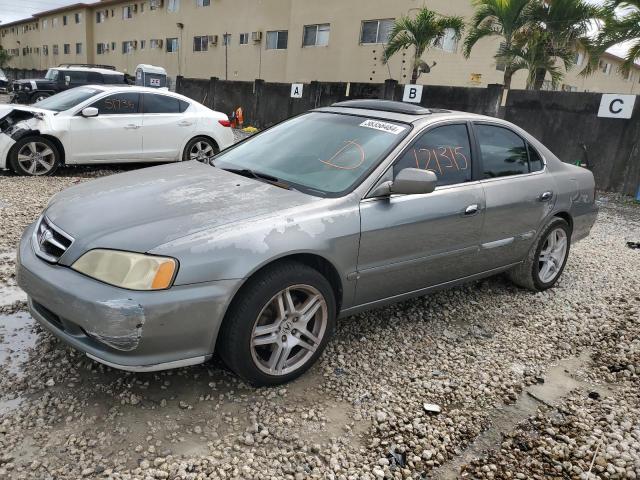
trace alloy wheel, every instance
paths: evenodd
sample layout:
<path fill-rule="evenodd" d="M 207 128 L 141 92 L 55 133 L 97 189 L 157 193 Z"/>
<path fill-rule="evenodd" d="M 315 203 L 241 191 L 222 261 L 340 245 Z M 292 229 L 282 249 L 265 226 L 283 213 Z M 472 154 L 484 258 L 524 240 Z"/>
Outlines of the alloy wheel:
<path fill-rule="evenodd" d="M 550 232 L 546 239 L 538 259 L 538 273 L 540 281 L 544 283 L 548 283 L 554 280 L 561 270 L 564 263 L 567 252 L 567 235 L 564 229 L 560 228 L 556 228 Z"/>
<path fill-rule="evenodd" d="M 200 140 L 194 143 L 189 152 L 189 156 L 190 160 L 196 160 L 202 162 L 207 162 L 210 158 L 214 156 L 216 152 L 212 145 L 205 141 Z"/>
<path fill-rule="evenodd" d="M 18 152 L 17 158 L 18 162 L 24 171 L 31 175 L 46 175 L 54 168 L 56 160 L 56 154 L 47 144 L 36 141 L 31 141 L 22 146 Z"/>
<path fill-rule="evenodd" d="M 294 285 L 280 291 L 268 301 L 256 319 L 251 336 L 251 352 L 254 363 L 262 372 L 275 376 L 286 375 L 300 368 L 310 360 L 320 345 L 327 329 L 328 319 L 328 309 L 325 297 L 315 288 L 308 285 Z"/>

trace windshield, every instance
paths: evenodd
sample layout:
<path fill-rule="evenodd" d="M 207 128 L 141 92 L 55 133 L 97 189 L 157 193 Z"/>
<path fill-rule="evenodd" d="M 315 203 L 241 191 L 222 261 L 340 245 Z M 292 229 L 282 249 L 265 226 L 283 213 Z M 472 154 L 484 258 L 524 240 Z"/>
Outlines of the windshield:
<path fill-rule="evenodd" d="M 102 92 L 102 90 L 86 87 L 78 87 L 68 90 L 67 90 L 42 100 L 32 105 L 35 107 L 60 112 L 72 108 L 90 98 Z"/>
<path fill-rule="evenodd" d="M 214 160 L 215 166 L 223 169 L 250 170 L 257 174 L 273 177 L 301 191 L 320 196 L 338 196 L 350 190 L 384 158 L 410 131 L 409 125 L 357 116 L 318 112 L 313 112 L 286 121 L 218 155 Z"/>
<path fill-rule="evenodd" d="M 54 69 L 49 69 L 46 74 L 45 77 L 45 79 L 53 81 L 56 81 L 58 77 L 59 73 L 59 71 Z"/>

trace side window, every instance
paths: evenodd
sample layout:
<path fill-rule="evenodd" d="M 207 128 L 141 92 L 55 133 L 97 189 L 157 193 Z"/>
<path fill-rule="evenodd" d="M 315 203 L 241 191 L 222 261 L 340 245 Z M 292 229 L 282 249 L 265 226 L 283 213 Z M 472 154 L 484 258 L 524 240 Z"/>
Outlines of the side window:
<path fill-rule="evenodd" d="M 90 106 L 98 108 L 100 116 L 101 115 L 130 114 L 139 112 L 139 93 L 133 93 L 125 92 L 123 93 L 113 94 L 99 100 Z"/>
<path fill-rule="evenodd" d="M 92 84 L 102 84 L 103 82 L 102 75 L 98 73 L 94 72 L 88 72 L 87 81 Z"/>
<path fill-rule="evenodd" d="M 179 100 L 175 98 L 163 95 L 149 94 L 145 93 L 143 96 L 143 113 L 147 114 L 156 113 L 180 113 L 180 107 Z"/>
<path fill-rule="evenodd" d="M 187 102 L 182 100 L 178 100 L 180 107 L 180 113 L 182 113 L 186 111 L 189 107 L 191 105 Z"/>
<path fill-rule="evenodd" d="M 528 143 L 529 163 L 530 172 L 534 172 L 542 170 L 544 166 L 543 161 L 540 155 L 535 148 L 534 148 Z"/>
<path fill-rule="evenodd" d="M 87 84 L 88 72 L 84 71 L 65 71 L 65 76 L 69 77 L 69 81 L 71 85 L 78 84 Z"/>
<path fill-rule="evenodd" d="M 409 150 L 404 153 L 394 166 L 394 176 L 401 170 L 405 168 L 420 168 L 434 171 L 439 179 L 437 185 L 451 185 L 466 182 L 472 180 L 471 159 L 471 150 L 468 132 L 465 124 L 439 126 L 430 130 L 417 139 Z"/>
<path fill-rule="evenodd" d="M 509 129 L 490 125 L 476 124 L 476 130 L 483 163 L 483 174 L 484 178 L 492 178 L 522 174 L 529 173 L 527 148 L 523 139 Z"/>

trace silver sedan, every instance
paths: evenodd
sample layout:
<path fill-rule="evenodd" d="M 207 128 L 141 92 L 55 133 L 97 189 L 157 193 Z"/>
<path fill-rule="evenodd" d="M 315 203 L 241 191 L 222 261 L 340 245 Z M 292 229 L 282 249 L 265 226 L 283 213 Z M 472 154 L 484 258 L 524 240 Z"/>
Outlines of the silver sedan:
<path fill-rule="evenodd" d="M 18 282 L 28 294 L 31 314 L 57 337 L 102 363 L 124 370 L 151 371 L 205 362 L 216 350 L 233 372 L 255 385 L 275 385 L 298 377 L 318 359 L 334 330 L 336 318 L 505 271 L 516 284 L 538 292 L 554 286 L 564 269 L 571 244 L 588 235 L 596 217 L 594 179 L 590 171 L 562 162 L 533 137 L 513 124 L 494 118 L 383 101 L 361 100 L 340 103 L 295 117 L 221 152 L 209 165 L 194 161 L 139 170 L 80 184 L 54 196 L 40 218 L 25 231 L 20 245 L 17 270 Z"/>

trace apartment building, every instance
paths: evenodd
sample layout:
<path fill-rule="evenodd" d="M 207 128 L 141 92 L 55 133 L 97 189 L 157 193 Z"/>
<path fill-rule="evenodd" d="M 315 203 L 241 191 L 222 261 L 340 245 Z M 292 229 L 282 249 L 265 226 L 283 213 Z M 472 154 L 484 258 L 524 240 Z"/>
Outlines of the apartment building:
<path fill-rule="evenodd" d="M 12 53 L 11 67 L 43 69 L 63 63 L 93 63 L 114 65 L 119 70 L 132 73 L 139 62 L 163 66 L 173 78 L 178 75 L 199 78 L 215 77 L 241 80 L 263 79 L 276 82 L 341 81 L 382 82 L 390 77 L 407 84 L 411 76 L 411 52 L 399 53 L 386 64 L 382 64 L 382 52 L 394 19 L 425 6 L 444 15 L 459 15 L 469 19 L 474 11 L 470 0 L 138 0 L 105 0 L 92 4 L 77 4 L 37 14 L 28 19 L 0 26 L 0 45 Z M 421 75 L 419 83 L 429 84 L 482 87 L 492 83 L 502 83 L 503 73 L 494 58 L 500 39 L 485 39 L 475 47 L 469 60 L 463 57 L 460 46 L 450 34 L 423 57 L 431 67 L 430 73 Z M 608 53 L 601 59 L 598 71 L 587 78 L 579 74 L 586 60 L 581 52 L 576 52 L 577 66 L 565 76 L 562 88 L 569 91 L 596 91 L 637 94 L 640 90 L 640 66 L 627 75 L 621 75 L 618 70 L 622 60 Z M 526 88 L 526 73 L 522 71 L 514 76 L 512 88 Z"/>

